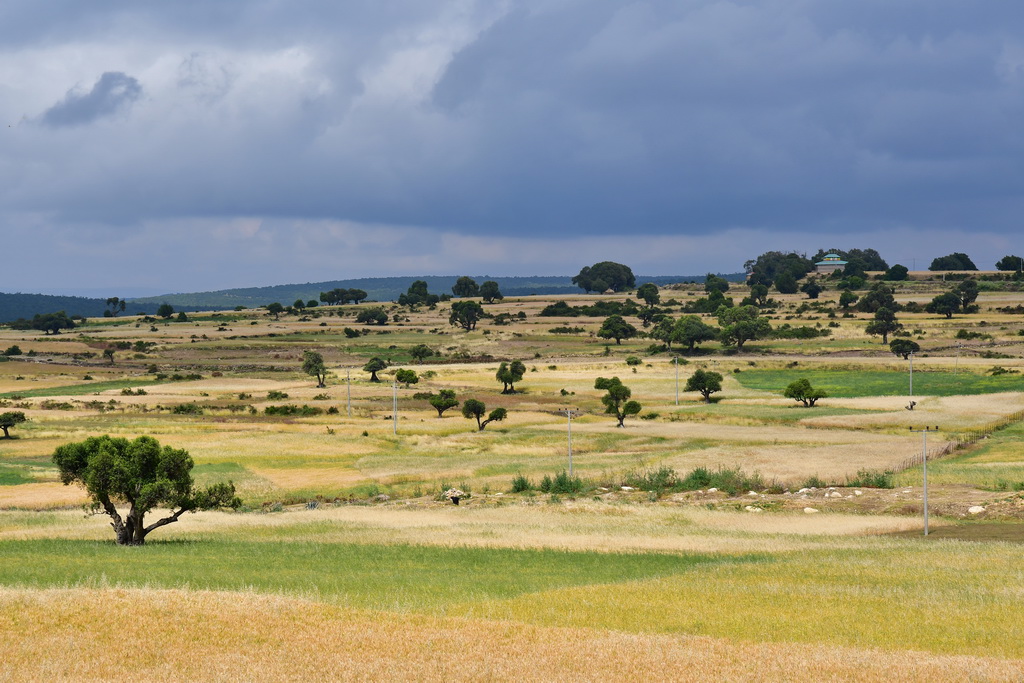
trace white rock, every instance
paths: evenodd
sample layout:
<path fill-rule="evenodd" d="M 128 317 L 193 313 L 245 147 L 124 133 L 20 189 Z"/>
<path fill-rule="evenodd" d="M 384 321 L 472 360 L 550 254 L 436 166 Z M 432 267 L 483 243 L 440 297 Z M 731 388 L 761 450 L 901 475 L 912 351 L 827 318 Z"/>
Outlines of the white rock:
<path fill-rule="evenodd" d="M 805 494 L 811 491 L 811 489 L 806 487 L 800 489 L 797 493 L 800 494 Z"/>
<path fill-rule="evenodd" d="M 820 512 L 818 511 L 820 510 L 810 507 L 805 507 L 803 511 L 807 514 L 812 514 Z"/>
<path fill-rule="evenodd" d="M 713 487 L 707 490 L 707 493 L 717 493 L 718 491 L 718 489 Z"/>
<path fill-rule="evenodd" d="M 635 490 L 633 487 L 625 486 L 621 486 L 621 491 L 627 492 L 631 492 Z"/>
<path fill-rule="evenodd" d="M 608 492 L 609 489 L 603 487 L 599 487 L 598 490 L 599 491 L 603 493 L 606 492 Z"/>
<path fill-rule="evenodd" d="M 744 509 L 749 512 L 753 512 L 758 513 L 763 512 L 763 509 L 758 507 L 748 505 Z"/>
<path fill-rule="evenodd" d="M 755 497 L 759 495 L 759 494 L 753 491 L 749 491 L 747 495 L 749 496 L 753 496 Z"/>
<path fill-rule="evenodd" d="M 863 495 L 863 491 L 857 490 L 855 490 L 854 493 L 856 496 L 860 496 Z"/>
<path fill-rule="evenodd" d="M 840 492 L 836 491 L 832 491 L 828 493 L 827 492 L 826 497 L 837 498 L 842 498 L 842 494 Z"/>
<path fill-rule="evenodd" d="M 971 506 L 968 510 L 969 513 L 973 515 L 978 514 L 985 512 L 986 508 L 982 506 Z"/>

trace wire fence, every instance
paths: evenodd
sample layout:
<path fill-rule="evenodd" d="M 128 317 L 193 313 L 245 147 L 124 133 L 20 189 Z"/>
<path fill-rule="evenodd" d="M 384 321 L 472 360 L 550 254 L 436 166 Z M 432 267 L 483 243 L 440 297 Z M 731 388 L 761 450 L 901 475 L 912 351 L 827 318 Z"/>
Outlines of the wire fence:
<path fill-rule="evenodd" d="M 958 451 L 973 445 L 997 431 L 1024 420 L 1024 409 L 1006 416 L 980 429 L 964 431 L 951 440 L 940 446 L 927 449 L 927 458 L 929 462 L 949 456 Z M 923 464 L 924 454 L 919 452 L 898 464 L 892 471 L 900 472 Z"/>

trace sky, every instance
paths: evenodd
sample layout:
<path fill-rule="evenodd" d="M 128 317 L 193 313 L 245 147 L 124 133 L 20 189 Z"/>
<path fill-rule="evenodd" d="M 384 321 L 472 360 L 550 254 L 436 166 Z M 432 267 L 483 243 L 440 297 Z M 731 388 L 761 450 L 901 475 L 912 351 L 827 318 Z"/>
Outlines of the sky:
<path fill-rule="evenodd" d="M 575 274 L 583 266 L 610 259 L 648 275 L 735 272 L 763 251 L 875 248 L 890 262 L 924 269 L 935 256 L 966 251 L 983 270 L 1005 255 L 1024 252 L 1024 4 L 1016 0 L 369 0 L 3 0 L 0 11 L 0 291 L 137 295 L 379 276 L 439 274 L 540 275 Z"/>

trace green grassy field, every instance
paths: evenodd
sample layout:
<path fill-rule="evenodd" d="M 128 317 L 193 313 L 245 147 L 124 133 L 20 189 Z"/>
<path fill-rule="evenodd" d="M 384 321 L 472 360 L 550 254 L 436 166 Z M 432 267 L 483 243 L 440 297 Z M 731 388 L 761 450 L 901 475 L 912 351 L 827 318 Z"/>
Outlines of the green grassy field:
<path fill-rule="evenodd" d="M 907 396 L 909 391 L 909 372 L 858 370 L 822 370 L 808 367 L 790 370 L 750 370 L 735 375 L 736 379 L 746 388 L 782 393 L 788 384 L 796 380 L 807 378 L 815 389 L 824 389 L 830 397 L 843 398 L 878 396 Z M 1018 375 L 989 376 L 965 372 L 954 373 L 946 371 L 915 371 L 913 393 L 917 396 L 939 396 L 972 395 L 1024 390 L 1024 376 Z"/>

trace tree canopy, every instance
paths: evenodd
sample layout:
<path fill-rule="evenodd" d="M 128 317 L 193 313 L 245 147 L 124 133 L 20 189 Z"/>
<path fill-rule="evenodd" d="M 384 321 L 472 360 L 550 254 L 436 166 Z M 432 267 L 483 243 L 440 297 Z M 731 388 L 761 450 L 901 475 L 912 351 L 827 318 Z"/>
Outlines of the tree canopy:
<path fill-rule="evenodd" d="M 377 373 L 387 368 L 389 363 L 378 357 L 373 357 L 363 366 L 363 370 L 371 374 L 370 381 L 373 382 L 380 382 Z"/>
<path fill-rule="evenodd" d="M 162 303 L 157 309 L 156 315 L 163 318 L 168 318 L 172 317 L 175 312 L 173 305 L 166 303 Z"/>
<path fill-rule="evenodd" d="M 865 330 L 868 334 L 876 336 L 881 335 L 883 344 L 888 344 L 888 335 L 899 331 L 903 329 L 903 325 L 897 319 L 894 311 L 886 307 L 881 307 L 875 313 L 874 320 L 868 323 Z"/>
<path fill-rule="evenodd" d="M 946 292 L 934 297 L 927 305 L 925 310 L 929 313 L 944 315 L 948 319 L 952 318 L 953 314 L 959 312 L 961 305 L 961 300 L 954 292 Z"/>
<path fill-rule="evenodd" d="M 458 297 L 474 297 L 479 295 L 480 286 L 470 276 L 460 276 L 452 288 L 452 293 Z"/>
<path fill-rule="evenodd" d="M 785 397 L 794 399 L 802 403 L 804 407 L 814 407 L 818 399 L 827 398 L 827 393 L 821 389 L 814 389 L 807 378 L 802 378 L 791 383 L 786 387 L 783 393 Z"/>
<path fill-rule="evenodd" d="M 358 303 L 367 298 L 368 294 L 364 290 L 358 289 L 336 288 L 326 292 L 321 292 L 319 298 L 321 302 L 331 305 L 340 304 L 344 305 L 349 302 Z"/>
<path fill-rule="evenodd" d="M 795 280 L 802 277 L 814 269 L 814 262 L 802 255 L 792 252 L 787 253 L 776 251 L 769 251 L 760 255 L 755 259 L 746 261 L 744 267 L 751 274 L 748 282 L 752 284 L 763 284 L 769 287 L 781 273 L 788 272 Z"/>
<path fill-rule="evenodd" d="M 306 374 L 317 377 L 317 387 L 321 388 L 325 387 L 326 371 L 325 363 L 322 355 L 318 352 L 306 350 L 303 355 L 302 369 Z"/>
<path fill-rule="evenodd" d="M 11 438 L 9 431 L 9 429 L 28 420 L 24 413 L 20 411 L 7 411 L 9 412 L 0 413 L 0 428 L 3 432 L 5 438 Z"/>
<path fill-rule="evenodd" d="M 929 271 L 961 271 L 970 270 L 974 271 L 978 269 L 974 263 L 967 254 L 959 252 L 955 252 L 945 256 L 935 258 L 929 267 Z"/>
<path fill-rule="evenodd" d="M 398 301 L 398 305 L 416 306 L 421 304 L 430 306 L 436 304 L 441 300 L 440 296 L 429 293 L 427 281 L 422 280 L 415 280 L 409 287 L 406 293 L 399 296 Z"/>
<path fill-rule="evenodd" d="M 1004 271 L 1024 271 L 1024 257 L 1013 255 L 1006 255 L 996 262 L 995 267 L 997 270 Z"/>
<path fill-rule="evenodd" d="M 615 292 L 625 291 L 635 287 L 635 277 L 631 269 L 625 265 L 609 261 L 604 261 L 582 268 L 580 272 L 572 278 L 572 283 L 577 285 L 587 292 L 593 292 L 602 293 L 610 289 Z"/>
<path fill-rule="evenodd" d="M 696 346 L 707 341 L 712 341 L 718 338 L 719 330 L 705 323 L 698 315 L 682 316 L 673 326 L 671 340 L 685 346 L 690 354 L 694 351 Z"/>
<path fill-rule="evenodd" d="M 398 383 L 403 384 L 407 389 L 411 384 L 415 384 L 419 382 L 419 377 L 415 370 L 409 369 L 398 369 L 395 374 L 395 378 Z"/>
<path fill-rule="evenodd" d="M 918 343 L 912 340 L 903 338 L 892 339 L 889 345 L 891 351 L 894 355 L 901 356 L 904 360 L 908 359 L 911 353 L 918 353 L 921 347 Z"/>
<path fill-rule="evenodd" d="M 356 322 L 366 324 L 386 325 L 389 318 L 387 312 L 381 307 L 374 306 L 359 311 L 356 318 Z"/>
<path fill-rule="evenodd" d="M 499 288 L 498 283 L 492 280 L 487 280 L 480 287 L 479 294 L 485 303 L 493 303 L 498 300 L 502 300 L 504 297 Z"/>
<path fill-rule="evenodd" d="M 625 321 L 623 317 L 619 315 L 613 315 L 606 318 L 596 336 L 606 339 L 614 338 L 617 344 L 621 344 L 622 339 L 629 339 L 637 336 L 638 330 L 632 325 Z"/>
<path fill-rule="evenodd" d="M 825 250 L 821 249 L 811 258 L 815 262 L 820 262 L 829 254 L 836 254 L 849 263 L 855 259 L 859 261 L 862 268 L 868 271 L 884 271 L 889 268 L 888 264 L 875 249 L 855 249 L 846 250 L 836 249 Z"/>
<path fill-rule="evenodd" d="M 745 342 L 764 338 L 771 333 L 771 326 L 767 319 L 760 317 L 760 311 L 756 306 L 749 305 L 745 306 L 722 307 L 718 310 L 717 315 L 720 326 L 720 339 L 724 345 L 735 345 L 738 351 L 742 349 Z"/>
<path fill-rule="evenodd" d="M 522 379 L 526 371 L 525 365 L 520 360 L 515 360 L 510 363 L 502 361 L 496 373 L 496 379 L 503 384 L 502 394 L 515 394 L 514 383 Z"/>
<path fill-rule="evenodd" d="M 698 369 L 688 378 L 685 388 L 685 392 L 696 391 L 703 396 L 705 403 L 710 403 L 711 394 L 721 391 L 721 383 L 723 378 L 720 373 Z"/>
<path fill-rule="evenodd" d="M 36 314 L 31 321 L 31 329 L 41 330 L 46 334 L 51 334 L 58 335 L 62 329 L 75 329 L 75 323 L 72 319 L 68 317 L 64 311 L 57 311 L 57 312 L 46 314 Z"/>
<path fill-rule="evenodd" d="M 485 403 L 479 400 L 470 398 L 463 403 L 461 410 L 463 416 L 468 419 L 476 419 L 478 431 L 482 431 L 491 422 L 504 420 L 507 416 L 507 410 L 504 408 L 498 408 L 491 411 L 486 420 L 481 420 L 486 412 L 486 407 Z"/>
<path fill-rule="evenodd" d="M 653 307 L 660 302 L 660 295 L 658 287 L 653 283 L 645 283 L 636 289 L 636 298 L 645 302 L 648 307 Z"/>
<path fill-rule="evenodd" d="M 628 416 L 638 414 L 642 409 L 641 404 L 634 400 L 629 400 L 631 396 L 631 390 L 621 382 L 618 377 L 606 378 L 600 377 L 595 380 L 594 389 L 605 390 L 606 394 L 600 398 L 605 407 L 605 413 L 614 415 L 618 421 L 618 427 L 624 427 L 624 419 Z"/>
<path fill-rule="evenodd" d="M 465 300 L 452 303 L 449 319 L 450 325 L 460 327 L 468 331 L 475 329 L 477 322 L 484 316 L 484 311 L 482 307 L 478 302 L 470 300 Z"/>
<path fill-rule="evenodd" d="M 428 403 L 437 410 L 439 418 L 442 418 L 445 411 L 451 408 L 458 406 L 460 402 L 456 399 L 456 394 L 454 390 L 448 389 L 440 389 L 437 394 L 431 394 L 428 398 Z"/>
<path fill-rule="evenodd" d="M 156 439 L 144 435 L 133 440 L 101 436 L 59 446 L 53 454 L 53 462 L 57 465 L 61 480 L 66 485 L 77 483 L 84 486 L 91 501 L 93 513 L 108 514 L 119 545 L 142 545 L 150 532 L 162 526 L 175 522 L 185 513 L 226 507 L 235 508 L 241 505 L 232 482 L 214 484 L 202 490 L 195 490 L 191 472 L 194 462 L 187 451 L 160 445 Z M 157 507 L 170 510 L 170 514 L 147 526 L 144 522 L 145 514 Z M 123 517 L 117 508 L 116 503 L 128 504 L 129 510 Z"/>

